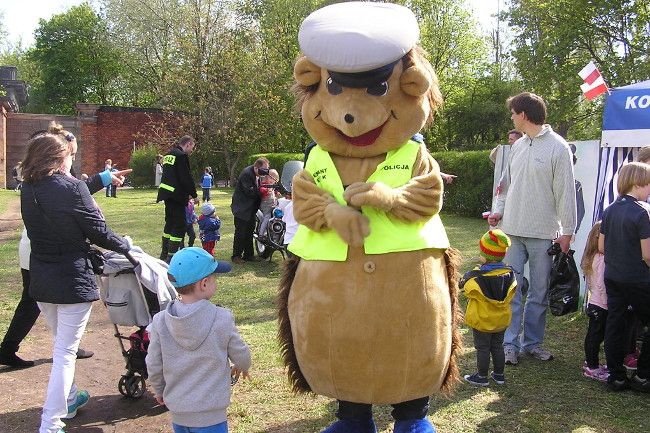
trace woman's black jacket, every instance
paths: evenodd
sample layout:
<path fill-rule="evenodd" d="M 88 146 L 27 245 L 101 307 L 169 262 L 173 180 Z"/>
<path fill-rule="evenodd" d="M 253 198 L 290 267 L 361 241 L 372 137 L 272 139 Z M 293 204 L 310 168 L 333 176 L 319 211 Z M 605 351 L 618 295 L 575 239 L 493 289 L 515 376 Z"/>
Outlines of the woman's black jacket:
<path fill-rule="evenodd" d="M 89 302 L 99 299 L 99 294 L 92 269 L 87 259 L 87 241 L 103 248 L 123 253 L 128 252 L 129 248 L 126 240 L 109 229 L 94 202 L 91 196 L 86 182 L 63 174 L 57 173 L 33 183 L 24 182 L 21 194 L 21 208 L 22 216 L 31 244 L 30 267 L 30 284 L 29 293 L 36 301 L 59 304 L 67 304 Z M 42 215 L 45 211 L 47 218 Z"/>

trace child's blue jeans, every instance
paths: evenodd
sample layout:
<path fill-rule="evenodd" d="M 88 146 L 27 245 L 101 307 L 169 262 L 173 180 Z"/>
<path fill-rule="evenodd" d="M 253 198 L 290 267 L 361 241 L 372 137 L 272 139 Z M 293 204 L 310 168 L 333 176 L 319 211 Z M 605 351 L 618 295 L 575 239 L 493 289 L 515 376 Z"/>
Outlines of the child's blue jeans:
<path fill-rule="evenodd" d="M 188 427 L 182 426 L 172 423 L 174 433 L 227 433 L 228 431 L 227 422 L 225 421 L 215 425 L 204 427 Z"/>

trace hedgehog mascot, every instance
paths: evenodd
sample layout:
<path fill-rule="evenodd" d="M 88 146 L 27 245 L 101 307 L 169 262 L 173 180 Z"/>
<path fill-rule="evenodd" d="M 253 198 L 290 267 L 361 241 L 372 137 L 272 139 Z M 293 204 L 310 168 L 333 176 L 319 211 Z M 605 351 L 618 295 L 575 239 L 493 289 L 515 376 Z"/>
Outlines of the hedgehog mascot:
<path fill-rule="evenodd" d="M 338 399 L 337 420 L 321 433 L 376 433 L 372 412 L 372 404 L 391 404 L 395 433 L 431 433 L 436 431 L 426 417 L 431 394 L 449 393 L 458 376 L 456 361 L 460 340 L 457 328 L 457 283 L 458 253 L 450 247 L 439 213 L 442 203 L 443 185 L 438 165 L 417 134 L 430 121 L 442 100 L 435 73 L 418 45 L 419 28 L 414 14 L 405 7 L 387 3 L 350 2 L 331 5 L 315 11 L 304 20 L 299 31 L 301 54 L 294 65 L 295 89 L 304 126 L 316 144 L 307 148 L 305 168 L 293 177 L 294 215 L 300 226 L 288 249 L 297 257 L 286 264 L 278 299 L 281 352 L 295 392 L 311 392 Z"/>

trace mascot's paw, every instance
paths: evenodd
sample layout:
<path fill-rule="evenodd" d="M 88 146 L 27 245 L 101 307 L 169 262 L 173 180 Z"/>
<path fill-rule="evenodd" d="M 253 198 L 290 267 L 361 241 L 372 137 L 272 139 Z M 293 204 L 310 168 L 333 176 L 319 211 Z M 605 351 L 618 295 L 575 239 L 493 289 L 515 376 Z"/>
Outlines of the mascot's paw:
<path fill-rule="evenodd" d="M 396 421 L 393 432 L 396 433 L 435 433 L 435 429 L 431 423 L 425 418 L 423 419 L 419 419 L 400 421 Z"/>
<path fill-rule="evenodd" d="M 390 211 L 394 206 L 397 196 L 394 190 L 388 186 L 380 182 L 357 182 L 348 186 L 345 190 L 344 195 L 344 199 L 351 205 L 358 208 L 362 206 L 369 206 L 387 211 Z"/>
<path fill-rule="evenodd" d="M 344 420 L 340 420 L 334 423 L 320 433 L 377 433 L 376 427 L 374 421 L 371 419 L 366 421 Z"/>
<path fill-rule="evenodd" d="M 367 217 L 351 207 L 341 205 L 337 203 L 330 203 L 325 209 L 325 218 L 328 225 L 331 228 L 338 234 L 345 243 L 352 246 L 359 246 L 363 245 L 364 239 L 370 234 L 369 221 Z"/>

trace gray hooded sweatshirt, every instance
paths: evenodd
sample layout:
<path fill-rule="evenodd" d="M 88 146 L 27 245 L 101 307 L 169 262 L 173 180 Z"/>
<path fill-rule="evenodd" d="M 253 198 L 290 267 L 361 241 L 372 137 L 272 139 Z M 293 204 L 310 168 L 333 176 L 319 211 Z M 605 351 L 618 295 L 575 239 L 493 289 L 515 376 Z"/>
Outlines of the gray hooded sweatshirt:
<path fill-rule="evenodd" d="M 231 385 L 229 359 L 239 370 L 249 370 L 251 363 L 251 357 L 249 349 L 238 333 L 231 311 L 204 300 L 191 304 L 190 312 L 179 317 L 178 309 L 179 300 L 174 300 L 168 305 L 167 309 L 156 314 L 149 328 L 150 343 L 146 360 L 149 382 L 156 395 L 162 395 L 166 405 L 172 414 L 172 420 L 176 424 L 188 427 L 206 427 L 226 421 L 226 411 L 230 401 Z M 187 311 L 188 307 L 184 304 L 182 310 Z"/>

